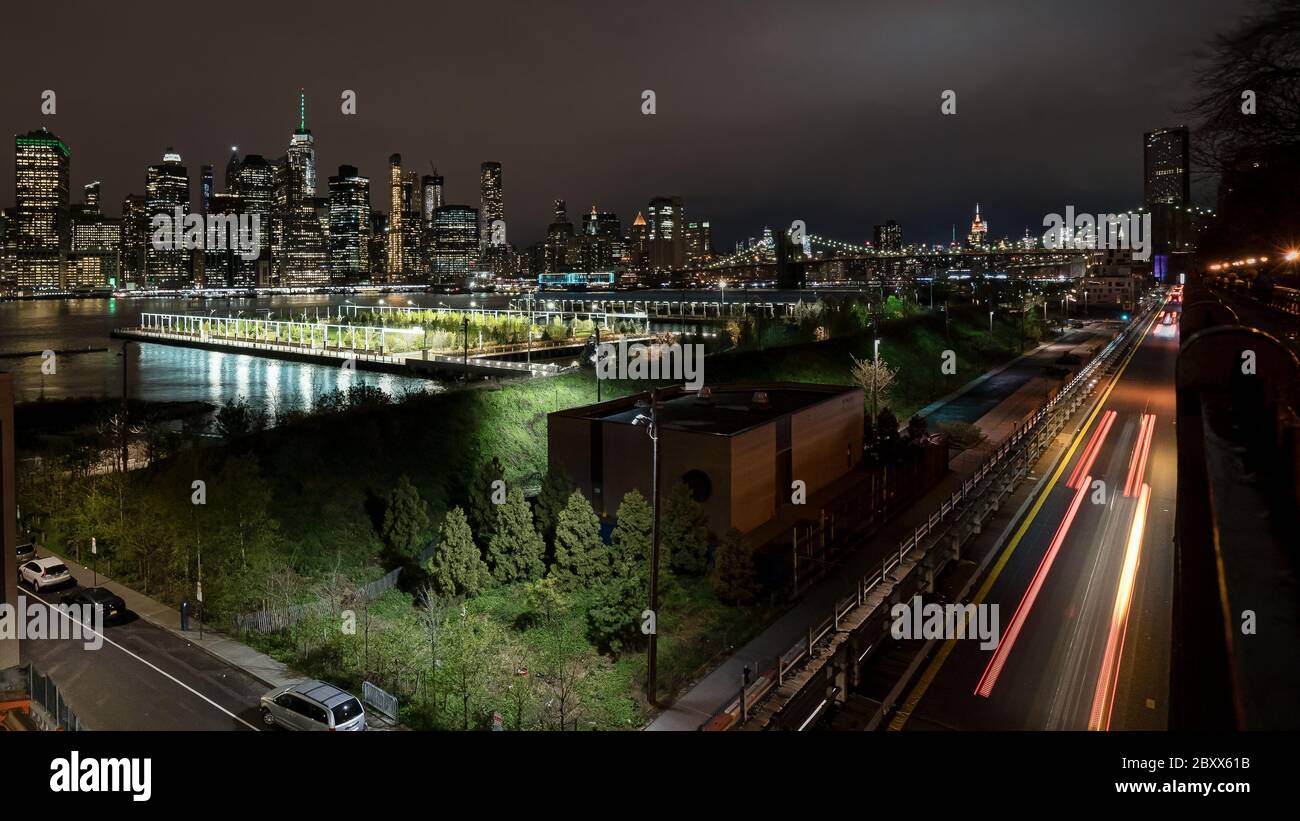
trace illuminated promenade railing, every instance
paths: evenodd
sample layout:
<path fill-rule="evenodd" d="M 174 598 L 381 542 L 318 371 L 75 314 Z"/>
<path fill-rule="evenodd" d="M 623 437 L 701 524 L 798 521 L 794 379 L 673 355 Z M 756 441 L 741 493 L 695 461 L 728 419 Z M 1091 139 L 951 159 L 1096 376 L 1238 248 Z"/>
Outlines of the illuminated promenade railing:
<path fill-rule="evenodd" d="M 418 361 L 472 367 L 475 371 L 540 375 L 557 372 L 557 365 L 485 358 L 481 352 L 435 353 L 427 347 L 426 330 L 422 327 L 401 328 L 287 320 L 152 313 L 142 313 L 140 327 L 119 329 L 120 335 L 144 341 L 175 342 L 183 344 L 202 343 L 233 351 L 247 350 L 250 354 L 288 354 L 322 359 L 382 363 L 395 366 L 410 365 Z"/>

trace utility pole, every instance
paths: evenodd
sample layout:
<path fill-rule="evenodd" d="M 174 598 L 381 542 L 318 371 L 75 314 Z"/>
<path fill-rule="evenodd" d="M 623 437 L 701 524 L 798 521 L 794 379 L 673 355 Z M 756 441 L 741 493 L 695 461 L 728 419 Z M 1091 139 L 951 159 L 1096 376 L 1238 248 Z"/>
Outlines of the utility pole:
<path fill-rule="evenodd" d="M 129 468 L 129 404 L 128 381 L 129 341 L 124 341 L 121 353 L 123 362 L 122 381 L 122 404 L 120 432 L 120 439 L 122 470 L 125 475 Z"/>
<path fill-rule="evenodd" d="M 468 355 L 468 313 L 463 314 L 464 340 L 464 346 L 463 350 L 464 362 L 464 379 L 467 384 L 469 380 Z"/>
<path fill-rule="evenodd" d="M 877 423 L 877 399 L 878 393 L 877 388 L 879 376 L 879 354 L 880 338 L 875 338 L 874 343 L 872 382 L 872 430 L 875 431 Z"/>
<path fill-rule="evenodd" d="M 600 354 L 601 349 L 600 334 L 600 327 L 597 323 L 595 326 L 595 358 L 596 371 L 597 403 L 601 402 Z"/>
<path fill-rule="evenodd" d="M 650 584 L 649 607 L 652 629 L 649 634 L 647 665 L 647 700 L 652 705 L 657 704 L 657 601 L 659 577 L 660 541 L 659 524 L 661 508 L 658 477 L 659 469 L 659 432 L 657 426 L 657 390 L 650 392 L 650 416 L 638 415 L 634 424 L 647 424 L 647 432 L 652 441 L 652 547 L 650 561 Z"/>

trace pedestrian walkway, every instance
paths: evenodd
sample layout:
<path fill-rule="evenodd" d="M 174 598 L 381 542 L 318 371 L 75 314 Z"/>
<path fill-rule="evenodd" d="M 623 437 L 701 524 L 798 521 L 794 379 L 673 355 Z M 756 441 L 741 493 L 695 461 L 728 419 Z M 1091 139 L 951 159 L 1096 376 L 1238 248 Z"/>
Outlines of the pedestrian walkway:
<path fill-rule="evenodd" d="M 200 639 L 198 624 L 191 613 L 189 630 L 181 630 L 181 615 L 179 611 L 100 574 L 97 581 L 98 586 L 113 592 L 124 600 L 128 609 L 145 621 L 174 634 L 232 666 L 239 668 L 268 685 L 268 689 L 306 678 L 282 663 L 220 632 L 205 628 Z M 79 586 L 90 587 L 96 583 L 94 570 L 63 556 L 64 561 Z"/>

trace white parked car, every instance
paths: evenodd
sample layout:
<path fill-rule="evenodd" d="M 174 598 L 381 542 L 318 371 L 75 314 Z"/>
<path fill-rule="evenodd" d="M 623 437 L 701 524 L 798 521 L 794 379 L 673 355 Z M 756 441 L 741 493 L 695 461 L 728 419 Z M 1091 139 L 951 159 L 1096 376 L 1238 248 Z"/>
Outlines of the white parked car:
<path fill-rule="evenodd" d="M 46 557 L 29 561 L 23 564 L 20 569 L 20 577 L 38 591 L 59 585 L 72 582 L 73 578 L 67 566 L 58 557 Z"/>
<path fill-rule="evenodd" d="M 271 726 L 277 725 L 290 730 L 358 731 L 366 730 L 364 709 L 358 699 L 337 687 L 317 680 L 308 680 L 274 689 L 261 698 L 260 707 L 264 724 Z"/>

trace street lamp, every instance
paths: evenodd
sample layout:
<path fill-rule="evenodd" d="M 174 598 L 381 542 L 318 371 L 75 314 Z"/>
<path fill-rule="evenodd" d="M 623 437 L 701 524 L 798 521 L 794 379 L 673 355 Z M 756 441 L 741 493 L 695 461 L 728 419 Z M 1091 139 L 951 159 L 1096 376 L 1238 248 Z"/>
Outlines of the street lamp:
<path fill-rule="evenodd" d="M 659 435 L 657 425 L 657 391 L 651 391 L 649 401 L 649 416 L 638 414 L 634 421 L 634 425 L 645 425 L 652 442 L 652 545 L 650 561 L 650 576 L 649 609 L 653 627 L 649 634 L 649 641 L 647 661 L 647 701 L 654 706 L 657 700 L 656 684 L 657 672 L 657 600 L 659 576 L 659 536 L 660 498 L 658 477 L 659 469 Z"/>
<path fill-rule="evenodd" d="M 872 385 L 872 429 L 875 430 L 877 421 L 877 399 L 878 393 L 877 388 L 879 376 L 879 355 L 880 339 L 876 338 L 873 342 L 873 362 Z"/>
<path fill-rule="evenodd" d="M 990 309 L 989 314 L 989 327 L 990 337 L 992 336 L 993 330 L 993 325 L 994 311 Z"/>

